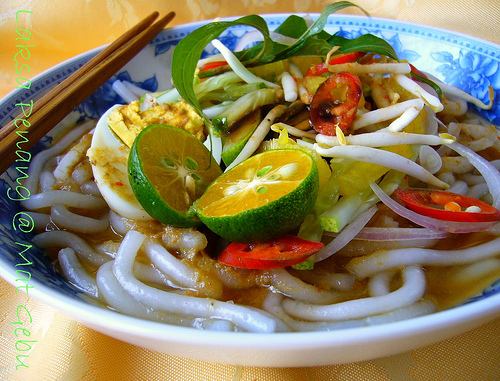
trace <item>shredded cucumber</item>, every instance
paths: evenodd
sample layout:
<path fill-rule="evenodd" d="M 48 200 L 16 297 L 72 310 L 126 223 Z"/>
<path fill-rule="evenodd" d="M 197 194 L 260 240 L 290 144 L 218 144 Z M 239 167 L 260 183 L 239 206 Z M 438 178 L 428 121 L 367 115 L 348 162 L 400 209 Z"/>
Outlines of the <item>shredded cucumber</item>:
<path fill-rule="evenodd" d="M 335 205 L 319 216 L 320 223 L 323 230 L 334 232 L 338 232 L 353 220 L 356 216 L 365 211 L 374 205 L 379 201 L 378 197 L 374 194 L 370 187 L 369 187 L 357 194 L 341 198 Z M 379 185 L 387 194 L 392 194 L 398 187 L 404 178 L 406 174 L 391 169 L 384 177 Z"/>
<path fill-rule="evenodd" d="M 212 119 L 212 124 L 215 136 L 222 136 L 228 133 L 233 125 L 244 117 L 244 116 L 262 106 L 277 103 L 283 98 L 283 91 L 280 89 L 267 89 L 256 90 L 246 94 L 233 103 L 218 116 Z"/>

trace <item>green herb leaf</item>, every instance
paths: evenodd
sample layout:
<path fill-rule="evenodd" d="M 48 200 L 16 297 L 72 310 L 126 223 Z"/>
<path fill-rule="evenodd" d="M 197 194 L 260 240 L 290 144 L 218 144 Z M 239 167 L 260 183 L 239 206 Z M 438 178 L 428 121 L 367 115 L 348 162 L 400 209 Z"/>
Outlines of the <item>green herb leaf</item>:
<path fill-rule="evenodd" d="M 338 52 L 346 54 L 348 53 L 357 52 L 374 53 L 390 57 L 399 61 L 397 54 L 392 46 L 386 41 L 372 34 L 366 34 L 354 39 L 350 39 L 337 35 L 332 35 L 328 41 L 332 46 L 340 46 Z"/>
<path fill-rule="evenodd" d="M 433 88 L 436 92 L 440 101 L 442 101 L 442 97 L 443 95 L 441 87 L 436 83 L 430 79 L 426 77 L 424 77 L 418 74 L 414 71 L 412 70 L 410 74 L 412 78 L 416 80 L 427 84 Z"/>
<path fill-rule="evenodd" d="M 187 36 L 183 38 L 175 48 L 172 59 L 172 80 L 181 97 L 195 108 L 201 112 L 201 107 L 194 90 L 193 82 L 197 65 L 203 51 L 207 45 L 229 27 L 237 25 L 246 25 L 254 27 L 262 33 L 264 37 L 264 41 L 261 50 L 255 59 L 261 59 L 270 61 L 274 58 L 273 51 L 273 43 L 269 35 L 269 30 L 267 24 L 263 18 L 257 15 L 249 15 L 233 21 L 226 21 L 209 23 L 195 30 Z M 207 125 L 210 123 L 205 119 Z"/>
<path fill-rule="evenodd" d="M 299 39 L 307 30 L 307 24 L 304 18 L 296 15 L 291 15 L 279 26 L 275 30 L 275 32 L 283 35 L 289 37 Z"/>
<path fill-rule="evenodd" d="M 370 15 L 360 7 L 348 1 L 339 1 L 325 7 L 323 11 L 316 21 L 310 26 L 308 30 L 301 35 L 297 42 L 290 46 L 280 51 L 275 53 L 276 55 L 275 60 L 279 60 L 287 58 L 295 55 L 298 50 L 304 45 L 308 38 L 315 36 L 322 32 L 326 24 L 329 15 L 343 9 L 347 7 L 353 6 L 358 8 L 364 12 L 368 16 Z"/>
<path fill-rule="evenodd" d="M 294 56 L 325 56 L 331 51 L 332 47 L 326 40 L 313 37 L 309 37 L 305 42 L 295 53 Z"/>

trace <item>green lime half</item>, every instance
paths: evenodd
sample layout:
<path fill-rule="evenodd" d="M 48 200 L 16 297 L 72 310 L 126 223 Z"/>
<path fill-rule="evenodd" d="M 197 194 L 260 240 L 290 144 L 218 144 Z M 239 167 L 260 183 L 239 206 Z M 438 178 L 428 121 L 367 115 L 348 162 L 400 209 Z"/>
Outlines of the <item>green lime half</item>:
<path fill-rule="evenodd" d="M 194 201 L 200 197 L 211 182 L 221 174 L 220 168 L 202 142 L 191 134 L 179 128 L 160 124 L 153 124 L 142 130 L 135 140 L 131 148 L 128 163 L 129 178 L 134 194 L 147 213 L 162 223 L 178 227 L 187 227 L 199 225 L 200 221 L 191 207 Z"/>

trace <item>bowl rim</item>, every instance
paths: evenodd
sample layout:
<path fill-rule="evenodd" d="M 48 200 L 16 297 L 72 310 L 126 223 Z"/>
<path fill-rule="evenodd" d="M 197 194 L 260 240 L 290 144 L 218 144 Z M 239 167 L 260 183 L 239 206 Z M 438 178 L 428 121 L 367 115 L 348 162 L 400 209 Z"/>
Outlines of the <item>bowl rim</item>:
<path fill-rule="evenodd" d="M 411 335 L 422 330 L 428 331 L 440 327 L 448 327 L 450 322 L 459 323 L 463 321 L 473 320 L 479 313 L 483 316 L 500 316 L 500 292 L 482 299 L 425 315 L 408 319 L 370 326 L 357 327 L 328 331 L 285 332 L 267 333 L 237 332 L 223 332 L 197 329 L 142 319 L 116 312 L 106 308 L 61 294 L 56 290 L 41 283 L 36 279 L 31 279 L 29 295 L 73 317 L 77 320 L 90 323 L 94 319 L 109 319 L 109 323 L 117 327 L 137 330 L 137 322 L 141 323 L 140 330 L 149 337 L 175 339 L 185 341 L 189 334 L 197 333 L 192 337 L 193 343 L 214 345 L 214 339 L 220 340 L 220 345 L 234 345 L 234 337 L 244 338 L 246 347 L 250 344 L 256 348 L 265 345 L 267 349 L 282 349 L 295 342 L 299 337 L 303 340 L 305 335 L 310 341 L 309 345 L 301 340 L 301 345 L 317 347 L 319 343 L 332 344 L 332 337 L 337 345 L 353 342 L 358 342 L 364 339 L 379 339 L 388 333 L 395 334 Z M 0 266 L 0 276 L 16 287 L 14 274 L 8 272 L 5 268 Z"/>
<path fill-rule="evenodd" d="M 214 346 L 215 342 L 219 347 L 243 347 L 249 350 L 266 347 L 266 351 L 285 349 L 297 344 L 297 339 L 301 340 L 300 345 L 305 350 L 319 346 L 327 348 L 377 341 L 388 337 L 418 335 L 438 329 L 443 329 L 463 323 L 476 321 L 478 313 L 484 319 L 490 320 L 500 315 L 500 292 L 481 299 L 430 314 L 400 321 L 385 323 L 380 325 L 340 329 L 329 332 L 322 331 L 314 332 L 284 332 L 280 333 L 220 332 L 208 331 L 151 321 L 122 314 L 88 302 L 59 293 L 56 289 L 47 286 L 36 279 L 29 280 L 34 287 L 29 291 L 29 295 L 70 316 L 75 320 L 94 327 L 96 323 L 103 328 L 108 324 L 112 324 L 115 329 L 126 332 L 130 329 L 144 337 L 153 337 L 170 342 L 174 341 L 194 344 L 198 346 Z M 357 20 L 376 21 L 421 29 L 425 29 L 449 34 L 488 45 L 496 50 L 500 50 L 500 45 L 488 40 L 443 28 L 399 20 L 376 17 L 368 19 L 364 16 L 345 14 L 335 14 L 331 17 L 343 19 L 353 18 Z M 32 83 L 76 61 L 87 60 L 110 44 L 105 44 L 69 58 L 36 75 L 30 79 Z M 205 20 L 175 25 L 161 32 L 175 31 L 204 25 L 212 20 Z M 0 276 L 15 287 L 16 285 L 14 273 L 10 267 L 0 266 Z M 24 89 L 13 89 L 0 100 L 0 107 L 14 97 Z M 292 13 L 261 14 L 264 19 L 286 17 Z M 221 17 L 221 21 L 237 19 L 242 16 Z M 320 13 L 307 13 L 317 17 Z M 244 341 L 233 340 L 244 337 Z M 293 13 L 297 15 L 305 15 L 306 13 Z M 150 44 L 156 43 L 156 37 Z M 0 265 L 4 262 L 0 256 Z M 373 27 L 370 23 L 366 27 Z"/>

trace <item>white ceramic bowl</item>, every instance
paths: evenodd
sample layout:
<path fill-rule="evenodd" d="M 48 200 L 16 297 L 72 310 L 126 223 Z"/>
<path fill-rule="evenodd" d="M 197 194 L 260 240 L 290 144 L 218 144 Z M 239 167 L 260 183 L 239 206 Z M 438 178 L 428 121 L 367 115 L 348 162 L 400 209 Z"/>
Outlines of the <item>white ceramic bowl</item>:
<path fill-rule="evenodd" d="M 30 295 L 68 314 L 81 323 L 98 331 L 124 341 L 150 349 L 193 359 L 248 366 L 269 366 L 278 367 L 327 365 L 366 360 L 398 353 L 434 343 L 472 329 L 500 315 L 500 281 L 489 287 L 480 295 L 455 308 L 425 316 L 378 326 L 323 332 L 266 334 L 210 332 L 146 321 L 116 313 L 91 303 L 78 295 L 77 291 L 58 274 L 49 260 L 35 248 L 30 248 L 29 259 L 34 263 L 23 269 L 30 271 Z M 331 33 L 340 30 L 341 34 L 350 38 L 369 32 L 385 38 L 393 45 L 401 59 L 407 59 L 422 70 L 429 72 L 442 80 L 458 87 L 487 102 L 487 86 L 491 84 L 500 93 L 500 46 L 483 40 L 440 29 L 388 20 L 353 16 L 336 15 L 329 18 L 326 30 Z M 203 23 L 194 23 L 176 27 L 163 31 L 141 53 L 113 78 L 76 109 L 65 121 L 70 123 L 80 118 L 97 118 L 112 105 L 121 101 L 111 88 L 111 82 L 117 78 L 130 80 L 143 88 L 154 91 L 169 87 L 170 79 L 168 70 L 174 45 L 184 36 Z M 2 213 L 0 219 L 0 275 L 15 286 L 19 286 L 15 265 L 20 262 L 18 242 L 31 242 L 31 233 L 22 233 L 18 226 L 14 229 L 16 213 L 21 211 L 19 202 L 10 200 L 5 194 L 19 175 L 12 167 L 0 177 L 0 201 Z M 102 48 L 99 48 L 66 61 L 35 77 L 30 90 L 13 92 L 0 101 L 0 124 L 4 125 L 19 113 L 16 103 L 37 98 L 81 66 Z M 245 27 L 237 27 L 221 36 L 222 41 L 231 48 L 249 30 Z M 500 126 L 500 102 L 497 95 L 493 109 L 480 114 Z M 265 15 L 271 30 L 283 22 L 288 15 Z M 33 153 L 47 145 L 58 131 L 54 131 L 35 146 Z"/>

